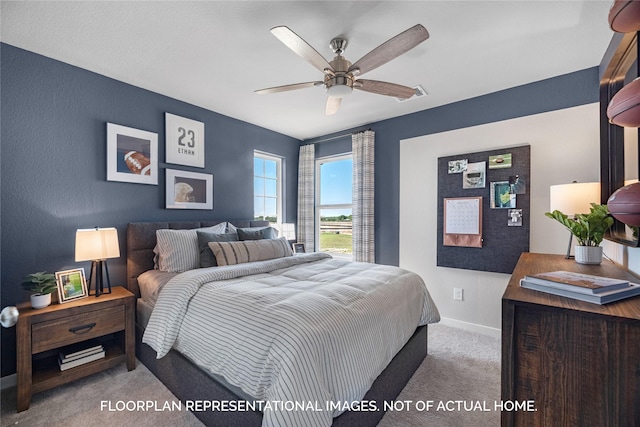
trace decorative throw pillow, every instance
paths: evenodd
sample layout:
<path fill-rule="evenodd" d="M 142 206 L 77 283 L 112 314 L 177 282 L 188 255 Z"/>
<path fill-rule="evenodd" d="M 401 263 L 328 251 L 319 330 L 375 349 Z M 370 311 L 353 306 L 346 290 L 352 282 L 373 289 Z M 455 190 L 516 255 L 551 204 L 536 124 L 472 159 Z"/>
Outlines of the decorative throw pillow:
<path fill-rule="evenodd" d="M 285 237 L 275 239 L 250 240 L 234 242 L 211 242 L 208 244 L 214 255 L 219 266 L 240 264 L 250 262 L 266 260 L 292 256 L 291 248 Z"/>
<path fill-rule="evenodd" d="M 271 227 L 251 227 L 249 228 L 237 228 L 238 237 L 240 241 L 249 240 L 272 239 L 278 239 L 278 232 L 275 228 Z"/>
<path fill-rule="evenodd" d="M 239 241 L 237 233 L 213 233 L 197 230 L 198 244 L 199 248 L 200 266 L 202 268 L 213 267 L 218 265 L 215 257 L 208 244 L 210 242 L 222 242 Z"/>
<path fill-rule="evenodd" d="M 200 255 L 198 244 L 197 230 L 206 231 L 212 233 L 224 233 L 226 229 L 226 222 L 214 226 L 196 229 L 160 229 L 156 231 L 156 238 L 157 242 L 154 251 L 157 255 L 157 268 L 162 271 L 173 272 L 181 272 L 200 267 Z"/>

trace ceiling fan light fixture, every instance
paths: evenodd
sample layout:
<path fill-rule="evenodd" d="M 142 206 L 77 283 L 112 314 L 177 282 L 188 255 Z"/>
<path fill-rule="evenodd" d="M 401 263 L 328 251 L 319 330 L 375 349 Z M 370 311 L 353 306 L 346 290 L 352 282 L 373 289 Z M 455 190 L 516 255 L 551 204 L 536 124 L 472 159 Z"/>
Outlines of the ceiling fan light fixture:
<path fill-rule="evenodd" d="M 326 80 L 327 94 L 331 97 L 342 98 L 352 93 L 353 80 L 351 78 L 345 75 L 341 75 L 337 76 L 334 76 Z"/>

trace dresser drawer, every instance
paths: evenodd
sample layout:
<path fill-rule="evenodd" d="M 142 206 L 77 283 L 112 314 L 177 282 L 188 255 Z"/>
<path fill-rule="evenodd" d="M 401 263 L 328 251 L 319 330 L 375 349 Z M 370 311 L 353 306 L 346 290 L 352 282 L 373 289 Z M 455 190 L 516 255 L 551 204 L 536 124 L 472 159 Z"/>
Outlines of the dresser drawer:
<path fill-rule="evenodd" d="M 112 333 L 125 329 L 125 306 L 120 306 L 96 310 L 91 312 L 79 314 L 37 324 L 32 325 L 32 353 L 37 353 Z"/>

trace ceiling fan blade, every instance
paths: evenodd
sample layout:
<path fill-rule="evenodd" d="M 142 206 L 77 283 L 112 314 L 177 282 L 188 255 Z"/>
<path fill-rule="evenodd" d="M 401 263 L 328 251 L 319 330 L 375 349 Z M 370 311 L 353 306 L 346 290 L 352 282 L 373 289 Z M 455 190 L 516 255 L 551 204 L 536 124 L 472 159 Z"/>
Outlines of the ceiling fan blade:
<path fill-rule="evenodd" d="M 327 101 L 325 111 L 325 115 L 328 115 L 327 116 L 336 114 L 340 106 L 342 99 L 343 98 L 333 97 L 327 97 Z"/>
<path fill-rule="evenodd" d="M 286 26 L 279 26 L 271 29 L 271 33 L 283 43 L 297 54 L 322 72 L 324 72 L 325 68 L 333 69 L 326 59 L 320 54 L 304 40 Z"/>
<path fill-rule="evenodd" d="M 358 79 L 353 87 L 360 90 L 382 95 L 406 99 L 416 94 L 416 90 L 413 88 L 397 84 L 387 82 L 372 80 Z"/>
<path fill-rule="evenodd" d="M 405 53 L 427 39 L 430 35 L 424 26 L 417 24 L 387 41 L 371 51 L 351 66 L 348 71 L 351 72 L 359 69 L 359 76 L 378 67 Z"/>
<path fill-rule="evenodd" d="M 293 84 L 256 90 L 255 93 L 260 94 L 267 94 L 283 92 L 300 89 L 321 85 L 323 85 L 323 81 L 316 81 L 312 82 L 309 82 Z"/>

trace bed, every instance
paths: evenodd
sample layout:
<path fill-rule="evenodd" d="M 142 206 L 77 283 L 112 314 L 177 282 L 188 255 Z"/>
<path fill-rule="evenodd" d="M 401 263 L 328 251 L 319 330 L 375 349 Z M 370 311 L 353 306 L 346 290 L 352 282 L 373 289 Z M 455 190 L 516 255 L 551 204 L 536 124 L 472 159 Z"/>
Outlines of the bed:
<path fill-rule="evenodd" d="M 375 426 L 384 414 L 384 402 L 395 399 L 427 354 L 427 324 L 440 320 L 437 310 L 419 276 L 394 267 L 370 265 L 333 260 L 326 254 L 293 255 L 279 248 L 277 239 L 222 243 L 209 243 L 219 267 L 184 269 L 167 275 L 154 269 L 155 248 L 167 230 L 221 229 L 227 221 L 130 223 L 127 230 L 127 287 L 138 296 L 136 328 L 138 357 L 182 402 L 233 402 L 230 410 L 210 408 L 192 411 L 206 425 L 270 426 L 274 425 Z M 225 251 L 233 258 L 247 247 L 286 252 L 277 256 L 255 257 L 249 262 L 227 260 Z M 267 229 L 269 223 L 262 221 L 229 221 L 227 226 L 246 233 Z M 387 286 L 399 282 L 408 302 L 392 303 Z M 162 292 L 149 293 L 148 277 L 160 278 Z M 363 307 L 386 303 L 367 315 Z M 329 332 L 335 323 L 340 324 L 339 333 Z M 260 324 L 268 324 L 264 330 L 253 329 Z M 340 318 L 346 310 L 346 320 L 324 320 Z M 398 317 L 399 327 L 390 326 Z"/>

